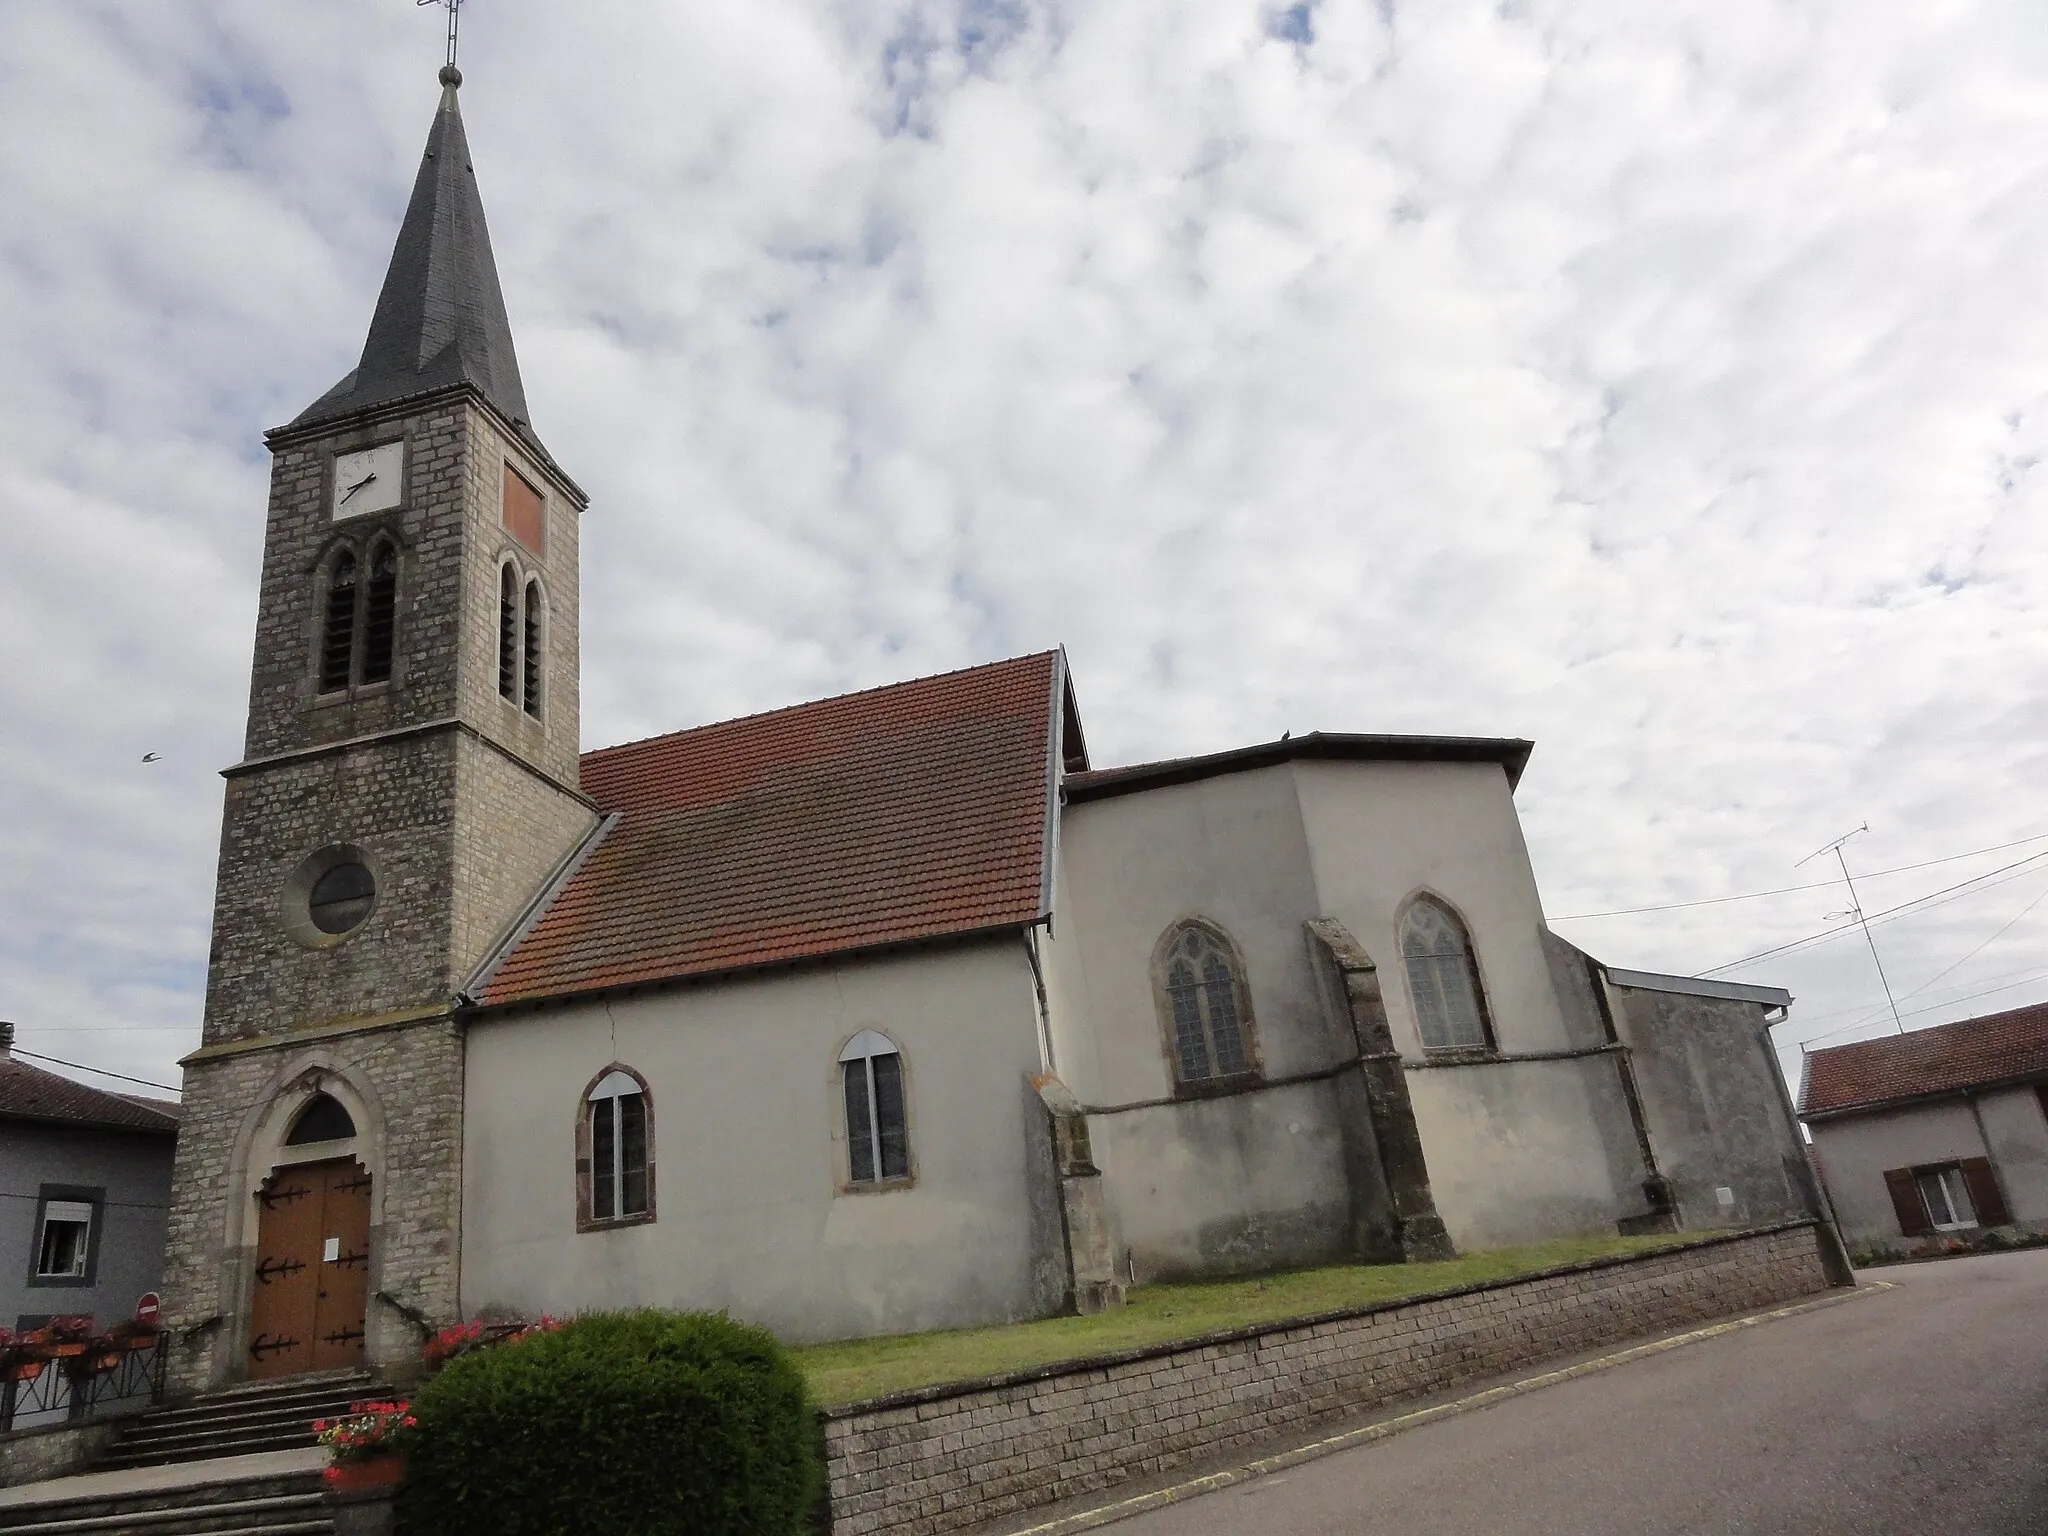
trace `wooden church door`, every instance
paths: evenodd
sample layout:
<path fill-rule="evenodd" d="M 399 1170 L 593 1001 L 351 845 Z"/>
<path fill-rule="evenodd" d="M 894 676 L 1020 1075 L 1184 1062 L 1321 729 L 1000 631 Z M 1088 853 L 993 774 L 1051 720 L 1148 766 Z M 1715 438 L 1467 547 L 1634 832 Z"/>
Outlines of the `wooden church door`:
<path fill-rule="evenodd" d="M 288 1166 L 275 1172 L 259 1194 L 258 1254 L 250 1321 L 249 1378 L 259 1379 L 307 1371 L 360 1367 L 363 1362 L 369 1267 L 370 1177 L 353 1158 Z"/>

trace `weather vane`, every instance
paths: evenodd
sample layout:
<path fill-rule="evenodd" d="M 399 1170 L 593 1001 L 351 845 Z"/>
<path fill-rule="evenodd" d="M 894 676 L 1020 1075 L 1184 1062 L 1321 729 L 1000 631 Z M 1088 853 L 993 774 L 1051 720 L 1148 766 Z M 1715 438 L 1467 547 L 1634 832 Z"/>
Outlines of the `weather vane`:
<path fill-rule="evenodd" d="M 443 72 L 443 83 L 460 84 L 460 76 L 456 63 L 460 9 L 465 0 L 415 0 L 419 6 L 439 5 L 447 11 L 448 19 L 446 60 Z"/>

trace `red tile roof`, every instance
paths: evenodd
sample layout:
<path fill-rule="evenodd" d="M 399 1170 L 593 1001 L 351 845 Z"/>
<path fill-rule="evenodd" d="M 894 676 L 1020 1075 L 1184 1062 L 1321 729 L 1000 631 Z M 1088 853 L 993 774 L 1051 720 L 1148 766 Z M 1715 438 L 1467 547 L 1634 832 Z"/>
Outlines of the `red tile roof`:
<path fill-rule="evenodd" d="M 1806 1057 L 1800 1099 L 1802 1116 L 1818 1116 L 2001 1082 L 2048 1077 L 2048 1003 L 1816 1051 Z"/>
<path fill-rule="evenodd" d="M 101 1091 L 12 1057 L 0 1058 L 0 1118 L 104 1127 L 175 1135 L 179 1124 L 179 1105 Z"/>
<path fill-rule="evenodd" d="M 1048 902 L 1048 829 L 1065 675 L 1061 654 L 1050 652 L 826 700 L 588 753 L 581 760 L 581 788 L 602 810 L 620 817 L 538 920 L 474 994 L 485 1007 L 726 971 L 1029 923 L 1043 916 Z"/>

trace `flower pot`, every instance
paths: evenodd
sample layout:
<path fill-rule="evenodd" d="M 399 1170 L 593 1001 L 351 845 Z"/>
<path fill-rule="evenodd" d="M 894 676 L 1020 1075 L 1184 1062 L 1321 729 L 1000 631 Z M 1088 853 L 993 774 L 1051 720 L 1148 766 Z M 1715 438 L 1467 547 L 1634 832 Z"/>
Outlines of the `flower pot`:
<path fill-rule="evenodd" d="M 0 1379 L 15 1381 L 28 1381 L 37 1378 L 43 1370 L 43 1362 L 35 1360 L 14 1362 L 0 1371 Z"/>
<path fill-rule="evenodd" d="M 397 1452 L 385 1452 L 361 1459 L 332 1463 L 323 1474 L 327 1487 L 335 1492 L 343 1492 L 395 1487 L 403 1478 L 405 1470 L 405 1456 Z"/>
<path fill-rule="evenodd" d="M 88 1345 L 86 1341 L 60 1342 L 49 1344 L 43 1347 L 52 1358 L 67 1358 L 79 1356 L 86 1352 Z"/>

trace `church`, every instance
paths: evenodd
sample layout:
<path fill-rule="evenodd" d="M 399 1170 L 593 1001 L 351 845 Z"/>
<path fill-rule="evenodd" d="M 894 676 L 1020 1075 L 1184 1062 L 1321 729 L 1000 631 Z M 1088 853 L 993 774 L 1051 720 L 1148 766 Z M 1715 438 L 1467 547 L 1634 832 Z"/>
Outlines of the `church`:
<path fill-rule="evenodd" d="M 585 753 L 579 751 L 579 527 L 588 499 L 531 424 L 450 67 L 358 366 L 266 442 L 273 457 L 245 748 L 227 783 L 202 1043 L 187 1059 L 164 1282 L 176 1390 L 337 1368 L 403 1374 L 429 1332 L 460 1319 L 644 1305 L 727 1310 L 796 1342 L 1001 1322 L 1119 1305 L 1130 1285 L 1342 1262 L 1401 1262 L 1561 1235 L 1680 1231 L 1804 1218 L 1820 1208 L 1765 1031 L 1792 1001 L 1782 990 L 1611 969 L 1549 932 L 1514 804 L 1529 741 L 1319 732 L 1203 756 L 1116 767 L 1092 761 L 1065 653 L 1040 652 Z"/>

